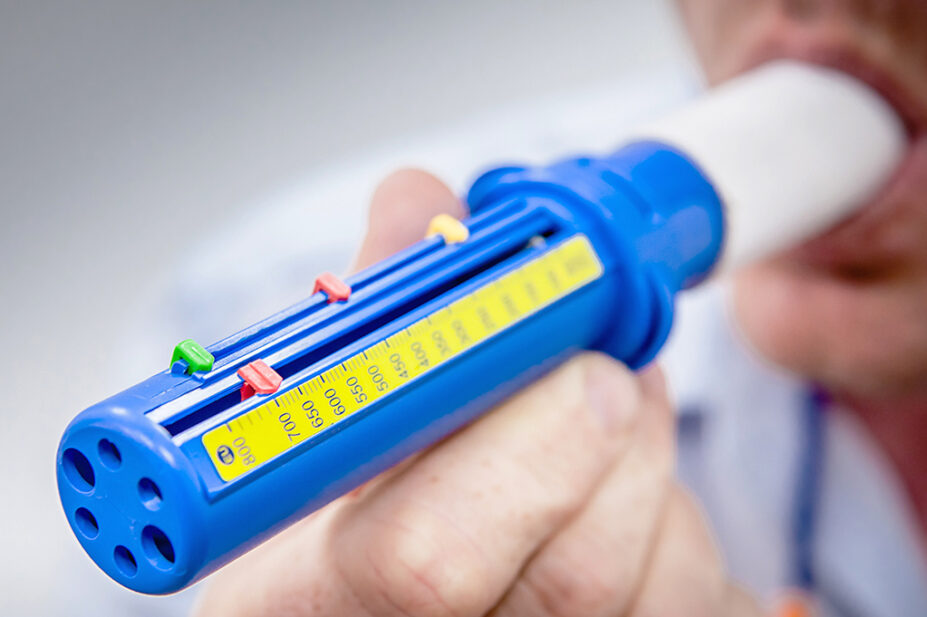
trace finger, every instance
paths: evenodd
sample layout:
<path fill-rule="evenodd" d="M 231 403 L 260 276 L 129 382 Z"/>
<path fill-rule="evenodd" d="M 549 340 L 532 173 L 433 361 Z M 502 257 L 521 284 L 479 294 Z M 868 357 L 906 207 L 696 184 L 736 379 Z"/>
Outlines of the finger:
<path fill-rule="evenodd" d="M 447 213 L 459 218 L 464 215 L 465 207 L 446 185 L 433 175 L 419 169 L 403 169 L 393 173 L 382 181 L 374 193 L 369 211 L 368 229 L 350 270 L 357 271 L 391 255 L 423 238 L 430 220 L 438 214 Z M 418 458 L 415 454 L 348 494 L 345 498 L 354 499 L 403 469 Z"/>
<path fill-rule="evenodd" d="M 722 601 L 723 607 L 721 615 L 725 617 L 762 617 L 764 612 L 753 597 L 743 588 L 738 585 L 732 583 L 728 583 L 725 588 Z"/>
<path fill-rule="evenodd" d="M 720 555 L 698 506 L 678 485 L 670 494 L 653 552 L 631 615 L 635 617 L 657 617 L 667 615 L 686 615 L 690 617 L 717 617 L 722 611 L 727 589 Z"/>
<path fill-rule="evenodd" d="M 590 617 L 625 614 L 637 591 L 647 556 L 651 548 L 671 484 L 673 463 L 673 429 L 672 416 L 659 371 L 654 371 L 643 380 L 652 391 L 645 396 L 632 444 L 609 473 L 585 509 L 557 534 L 533 557 L 492 615 L 498 617 L 530 615 L 534 617 Z"/>
<path fill-rule="evenodd" d="M 579 357 L 425 455 L 419 462 L 370 494 L 368 499 L 348 506 L 332 540 L 339 572 L 363 609 L 375 615 L 433 615 L 482 616 L 497 603 L 535 549 L 580 510 L 615 459 L 628 444 L 638 412 L 640 392 L 631 372 L 603 356 L 591 354 Z M 336 607 L 344 613 L 357 607 Z"/>
<path fill-rule="evenodd" d="M 375 191 L 370 207 L 367 233 L 355 259 L 353 270 L 364 268 L 422 239 L 431 219 L 438 214 L 446 213 L 459 218 L 465 214 L 464 206 L 446 185 L 429 173 L 414 169 L 405 169 L 396 172 L 386 178 Z"/>
<path fill-rule="evenodd" d="M 328 554 L 327 534 L 337 510 L 336 503 L 310 515 L 224 567 L 206 580 L 191 613 L 195 617 L 263 617 L 270 616 L 311 617 L 341 614 L 323 611 L 323 607 L 348 603 L 350 591 L 332 584 L 332 560 Z"/>

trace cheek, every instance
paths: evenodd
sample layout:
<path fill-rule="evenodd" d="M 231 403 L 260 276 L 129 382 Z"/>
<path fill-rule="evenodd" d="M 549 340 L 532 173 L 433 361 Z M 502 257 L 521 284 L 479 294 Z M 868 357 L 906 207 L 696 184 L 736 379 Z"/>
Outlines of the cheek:
<path fill-rule="evenodd" d="M 861 285 L 846 282 L 780 262 L 757 266 L 738 275 L 734 287 L 734 313 L 741 333 L 759 353 L 785 369 L 838 390 L 865 396 L 906 394 L 927 385 L 927 273 Z"/>
<path fill-rule="evenodd" d="M 694 49 L 710 83 L 718 83 L 735 75 L 744 69 L 744 64 L 759 40 L 766 40 L 784 26 L 781 3 L 777 0 L 678 0 L 680 11 Z"/>

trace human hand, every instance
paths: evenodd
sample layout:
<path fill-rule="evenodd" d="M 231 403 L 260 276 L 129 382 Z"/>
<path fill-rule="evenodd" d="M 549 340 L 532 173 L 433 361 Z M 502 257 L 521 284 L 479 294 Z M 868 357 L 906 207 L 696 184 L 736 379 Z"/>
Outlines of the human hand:
<path fill-rule="evenodd" d="M 653 368 L 639 376 L 600 354 L 584 354 L 571 361 L 446 440 L 301 521 L 215 575 L 200 598 L 196 615 L 218 617 L 341 615 L 378 616 L 492 616 L 739 615 L 760 614 L 746 596 L 728 583 L 718 552 L 697 506 L 673 480 L 673 419 L 661 374 Z M 359 254 L 358 266 L 369 264 L 420 238 L 430 218 L 441 211 L 460 216 L 461 206 L 443 184 L 423 172 L 404 171 L 389 178 L 374 196 L 368 236 Z"/>

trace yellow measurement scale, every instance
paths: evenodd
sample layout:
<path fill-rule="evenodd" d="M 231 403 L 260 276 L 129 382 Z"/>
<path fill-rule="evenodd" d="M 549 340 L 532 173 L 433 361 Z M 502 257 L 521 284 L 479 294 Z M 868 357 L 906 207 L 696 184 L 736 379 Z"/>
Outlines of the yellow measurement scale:
<path fill-rule="evenodd" d="M 602 265 L 585 235 L 577 235 L 507 274 L 483 286 L 294 388 L 275 396 L 256 408 L 203 434 L 202 442 L 221 478 L 230 481 L 280 455 L 289 449 L 353 415 L 397 389 L 601 276 L 603 271 Z"/>

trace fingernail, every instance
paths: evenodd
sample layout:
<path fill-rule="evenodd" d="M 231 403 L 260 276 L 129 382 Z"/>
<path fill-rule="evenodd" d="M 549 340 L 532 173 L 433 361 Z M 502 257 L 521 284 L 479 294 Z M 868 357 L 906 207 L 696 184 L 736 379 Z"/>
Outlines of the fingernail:
<path fill-rule="evenodd" d="M 638 376 L 645 394 L 649 396 L 662 396 L 667 388 L 667 384 L 664 374 L 659 365 L 655 363 L 651 363 L 643 369 L 639 371 Z"/>
<path fill-rule="evenodd" d="M 637 412 L 639 405 L 639 387 L 629 370 L 611 360 L 597 359 L 592 361 L 586 371 L 584 384 L 586 401 L 605 429 L 610 432 L 617 431 L 628 425 Z"/>

